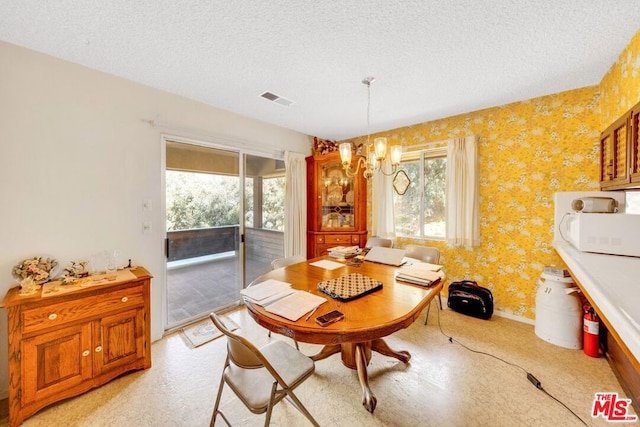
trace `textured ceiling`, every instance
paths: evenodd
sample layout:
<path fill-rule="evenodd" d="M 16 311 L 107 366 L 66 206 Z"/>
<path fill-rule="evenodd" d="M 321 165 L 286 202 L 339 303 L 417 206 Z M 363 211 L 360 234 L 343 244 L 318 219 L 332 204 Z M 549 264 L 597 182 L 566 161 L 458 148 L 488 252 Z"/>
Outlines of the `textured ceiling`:
<path fill-rule="evenodd" d="M 0 39 L 237 113 L 322 138 L 338 140 L 366 134 L 367 87 L 360 81 L 370 75 L 377 79 L 371 86 L 371 132 L 386 130 L 598 83 L 640 27 L 640 6 L 636 0 L 407 0 L 403 1 L 285 0 L 244 1 L 214 0 L 119 0 L 107 1 L 67 0 L 4 0 L 0 2 Z M 266 90 L 295 102 L 287 108 L 258 96 Z"/>

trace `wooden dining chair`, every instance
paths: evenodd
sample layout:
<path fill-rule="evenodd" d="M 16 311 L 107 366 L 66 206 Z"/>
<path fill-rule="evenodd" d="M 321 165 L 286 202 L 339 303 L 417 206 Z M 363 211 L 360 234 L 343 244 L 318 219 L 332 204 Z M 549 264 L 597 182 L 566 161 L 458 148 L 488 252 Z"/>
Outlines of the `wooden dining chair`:
<path fill-rule="evenodd" d="M 391 248 L 393 244 L 393 242 L 391 239 L 378 237 L 372 237 L 367 240 L 367 241 L 365 245 L 365 248 L 370 248 L 376 246 L 386 247 Z"/>
<path fill-rule="evenodd" d="M 423 262 L 427 262 L 433 264 L 440 264 L 440 250 L 435 247 L 410 244 L 405 246 L 405 257 L 418 260 Z M 437 298 L 438 305 L 440 310 L 442 310 L 442 302 L 440 293 L 438 293 Z M 428 318 L 431 304 L 428 305 L 426 315 L 424 323 L 426 326 Z"/>
<path fill-rule="evenodd" d="M 258 349 L 251 341 L 229 330 L 215 313 L 211 313 L 210 317 L 214 324 L 227 337 L 227 354 L 211 419 L 210 426 L 214 426 L 218 413 L 230 427 L 229 421 L 219 408 L 225 383 L 253 414 L 266 414 L 264 426 L 269 426 L 273 407 L 285 397 L 315 426 L 320 426 L 295 394 L 294 389 L 300 385 L 314 373 L 315 369 L 314 362 L 304 354 L 282 341 L 273 341 Z"/>

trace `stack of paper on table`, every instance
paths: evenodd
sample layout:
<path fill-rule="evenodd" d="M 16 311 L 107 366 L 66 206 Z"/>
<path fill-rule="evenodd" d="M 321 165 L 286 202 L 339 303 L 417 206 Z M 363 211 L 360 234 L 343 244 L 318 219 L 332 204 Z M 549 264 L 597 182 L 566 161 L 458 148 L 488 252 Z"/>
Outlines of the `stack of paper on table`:
<path fill-rule="evenodd" d="M 407 282 L 424 286 L 429 286 L 435 282 L 444 278 L 444 272 L 441 271 L 442 267 L 443 266 L 439 265 L 421 262 L 417 262 L 401 269 L 400 269 L 396 275 L 396 279 Z"/>
<path fill-rule="evenodd" d="M 265 310 L 269 312 L 283 317 L 292 321 L 296 321 L 306 314 L 327 301 L 326 298 L 307 292 L 299 290 L 294 290 L 294 292 L 289 295 L 274 302 L 264 306 Z"/>
<path fill-rule="evenodd" d="M 289 283 L 284 282 L 272 279 L 270 279 L 260 283 L 241 290 L 239 293 L 251 302 L 263 306 L 282 298 L 294 292 Z"/>
<path fill-rule="evenodd" d="M 352 257 L 358 255 L 361 251 L 358 246 L 351 246 L 347 247 L 343 246 L 339 246 L 328 249 L 328 255 L 333 258 L 347 258 Z"/>
<path fill-rule="evenodd" d="M 327 301 L 326 298 L 303 291 L 293 289 L 290 284 L 269 278 L 268 280 L 241 290 L 241 294 L 249 301 L 262 306 L 267 311 L 293 321 L 296 321 L 316 307 Z"/>

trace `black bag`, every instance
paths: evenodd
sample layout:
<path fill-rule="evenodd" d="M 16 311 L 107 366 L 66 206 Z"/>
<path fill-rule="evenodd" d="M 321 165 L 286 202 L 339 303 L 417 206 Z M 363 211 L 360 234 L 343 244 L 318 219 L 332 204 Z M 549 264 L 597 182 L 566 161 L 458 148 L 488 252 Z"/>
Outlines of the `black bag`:
<path fill-rule="evenodd" d="M 449 308 L 460 313 L 483 319 L 489 319 L 493 313 L 493 297 L 490 290 L 480 286 L 474 281 L 465 280 L 460 282 L 452 282 L 449 286 L 449 291 L 447 304 Z"/>

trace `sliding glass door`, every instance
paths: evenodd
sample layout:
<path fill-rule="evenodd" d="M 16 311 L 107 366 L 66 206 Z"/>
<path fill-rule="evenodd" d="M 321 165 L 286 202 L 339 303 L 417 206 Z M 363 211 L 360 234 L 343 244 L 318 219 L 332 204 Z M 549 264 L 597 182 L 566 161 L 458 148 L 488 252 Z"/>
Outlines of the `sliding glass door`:
<path fill-rule="evenodd" d="M 285 187 L 285 170 L 283 161 L 246 154 L 245 159 L 245 256 L 245 286 L 269 270 L 271 261 L 284 256 L 284 209 Z"/>
<path fill-rule="evenodd" d="M 283 255 L 283 209 L 278 206 L 284 203 L 284 166 L 282 161 L 209 146 L 171 141 L 166 141 L 166 169 L 165 173 L 167 234 L 165 244 L 167 267 L 167 329 L 172 329 L 203 317 L 214 310 L 238 304 L 240 297 L 239 291 L 257 277 L 269 270 L 271 260 Z"/>

